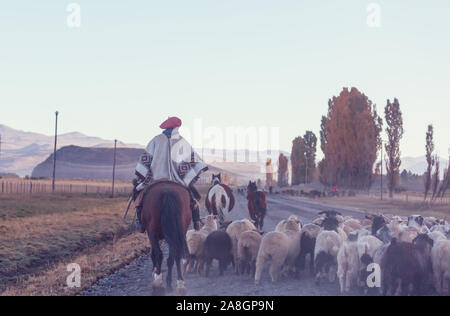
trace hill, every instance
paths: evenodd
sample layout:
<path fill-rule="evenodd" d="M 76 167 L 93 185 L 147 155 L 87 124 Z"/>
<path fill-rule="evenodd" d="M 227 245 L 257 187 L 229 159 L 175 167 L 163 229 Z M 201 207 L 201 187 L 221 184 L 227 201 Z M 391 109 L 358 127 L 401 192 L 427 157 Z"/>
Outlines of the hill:
<path fill-rule="evenodd" d="M 7 173 L 14 173 L 21 176 L 30 175 L 34 167 L 43 162 L 52 154 L 54 138 L 43 134 L 22 131 L 14 129 L 4 125 L 0 125 L 0 134 L 2 137 L 2 143 L 0 157 L 0 172 Z M 199 153 L 209 165 L 217 167 L 217 170 L 223 169 L 237 175 L 241 178 L 260 179 L 265 179 L 264 170 L 265 161 L 268 157 L 272 158 L 273 164 L 276 167 L 278 159 L 279 151 L 274 151 L 270 153 L 263 151 L 256 151 L 242 150 L 232 151 L 228 150 L 224 151 L 205 148 L 204 150 L 196 149 Z M 58 135 L 58 148 L 69 146 L 75 146 L 102 149 L 114 147 L 114 141 L 85 135 L 77 132 Z M 426 167 L 426 161 L 424 156 L 420 157 L 402 157 L 402 163 L 401 170 L 405 169 L 418 174 L 423 174 Z M 143 146 L 136 144 L 126 144 L 118 141 L 118 148 L 143 148 Z M 67 170 L 71 168 L 78 170 L 77 161 L 72 161 L 71 163 L 65 162 Z M 448 164 L 448 160 L 440 158 L 442 171 Z M 281 152 L 284 154 L 289 158 L 289 153 Z M 224 156 L 227 157 L 226 162 L 223 161 Z M 100 156 L 106 155 L 99 151 Z M 112 154 L 107 153 L 108 157 L 112 157 Z M 109 162 L 113 158 L 107 158 Z M 104 158 L 99 158 L 101 162 Z M 41 172 L 39 168 L 36 170 Z"/>
<path fill-rule="evenodd" d="M 0 125 L 0 134 L 2 138 L 2 143 L 0 157 L 0 172 L 16 173 L 21 176 L 30 175 L 34 167 L 45 160 L 53 151 L 54 141 L 54 137 L 36 133 L 16 130 L 5 125 Z M 95 147 L 110 148 L 114 146 L 114 141 L 106 140 L 101 138 L 88 136 L 77 132 L 58 135 L 58 148 L 70 145 L 74 145 L 84 147 Z M 142 148 L 142 146 L 135 144 L 126 144 L 118 141 L 118 147 L 129 148 Z"/>
<path fill-rule="evenodd" d="M 420 156 L 422 157 L 403 157 L 402 160 L 401 170 L 405 169 L 412 172 L 413 173 L 421 175 L 424 173 L 427 167 L 426 157 L 424 156 Z M 440 159 L 440 165 L 441 173 L 448 165 L 448 160 L 441 158 Z"/>
<path fill-rule="evenodd" d="M 75 146 L 67 146 L 60 149 L 56 152 L 57 161 L 56 168 L 56 172 L 57 178 L 70 179 L 110 179 L 112 175 L 114 148 L 108 148 L 83 147 Z M 123 180 L 130 180 L 134 177 L 134 173 L 137 161 L 143 150 L 139 148 L 118 148 L 116 156 L 116 178 Z M 32 177 L 38 178 L 43 177 L 48 178 L 52 177 L 53 169 L 53 153 L 46 160 L 35 167 L 32 172 Z M 203 176 L 203 182 L 209 182 L 210 173 L 225 172 L 222 169 L 211 166 L 209 172 Z M 237 175 L 230 173 L 231 177 Z"/>
<path fill-rule="evenodd" d="M 114 148 L 91 148 L 75 146 L 67 146 L 58 150 L 56 154 L 57 159 L 56 170 L 57 177 L 67 179 L 75 178 L 80 179 L 107 179 L 112 177 L 112 171 L 114 152 Z M 117 148 L 116 177 L 120 179 L 128 180 L 133 178 L 134 170 L 138 158 L 142 153 L 142 149 L 130 148 Z M 53 153 L 46 160 L 35 167 L 32 172 L 32 177 L 44 177 L 48 178 L 52 177 L 53 167 Z"/>

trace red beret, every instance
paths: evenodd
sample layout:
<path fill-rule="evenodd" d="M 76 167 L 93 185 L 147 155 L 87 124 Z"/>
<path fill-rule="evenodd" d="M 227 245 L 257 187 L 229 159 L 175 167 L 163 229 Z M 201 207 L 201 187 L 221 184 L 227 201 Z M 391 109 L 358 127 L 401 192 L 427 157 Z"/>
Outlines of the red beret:
<path fill-rule="evenodd" d="M 160 125 L 161 130 L 162 129 L 171 129 L 179 127 L 182 125 L 182 121 L 177 117 L 170 117 Z"/>

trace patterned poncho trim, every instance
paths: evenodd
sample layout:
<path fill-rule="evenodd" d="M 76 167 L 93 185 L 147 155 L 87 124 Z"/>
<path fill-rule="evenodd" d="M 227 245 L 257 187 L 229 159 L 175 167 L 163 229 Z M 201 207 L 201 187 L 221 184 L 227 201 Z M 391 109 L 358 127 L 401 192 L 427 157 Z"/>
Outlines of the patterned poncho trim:
<path fill-rule="evenodd" d="M 158 180 L 165 179 L 179 183 L 186 187 L 194 183 L 202 173 L 208 170 L 208 166 L 204 163 L 186 140 L 180 136 L 177 128 L 173 130 L 171 135 L 161 134 L 152 139 L 148 145 L 144 153 L 142 154 L 136 167 L 136 174 L 147 184 Z"/>

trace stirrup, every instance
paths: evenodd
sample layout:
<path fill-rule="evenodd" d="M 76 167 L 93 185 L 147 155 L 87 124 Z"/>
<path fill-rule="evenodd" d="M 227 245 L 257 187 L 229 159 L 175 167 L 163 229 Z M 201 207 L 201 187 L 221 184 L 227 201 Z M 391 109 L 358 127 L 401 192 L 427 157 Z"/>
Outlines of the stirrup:
<path fill-rule="evenodd" d="M 136 210 L 136 223 L 135 223 L 137 231 L 141 233 L 145 233 L 146 229 L 143 226 L 140 219 L 141 213 L 142 212 L 138 207 Z"/>
<path fill-rule="evenodd" d="M 136 228 L 136 230 L 141 233 L 145 233 L 146 231 L 146 230 L 142 225 L 138 219 L 136 219 L 136 224 L 135 222 Z"/>
<path fill-rule="evenodd" d="M 200 206 L 199 208 L 198 201 L 194 200 L 192 200 L 191 203 L 191 207 L 193 226 L 196 231 L 201 230 Z"/>

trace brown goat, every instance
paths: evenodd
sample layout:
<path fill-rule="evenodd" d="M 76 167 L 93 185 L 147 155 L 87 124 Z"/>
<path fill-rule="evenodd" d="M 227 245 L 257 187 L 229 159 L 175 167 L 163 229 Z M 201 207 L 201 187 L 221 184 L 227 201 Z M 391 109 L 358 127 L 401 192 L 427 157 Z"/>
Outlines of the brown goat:
<path fill-rule="evenodd" d="M 417 236 L 413 243 L 398 242 L 396 238 L 393 238 L 381 262 L 383 293 L 385 295 L 392 295 L 399 294 L 398 289 L 402 295 L 406 295 L 410 294 L 419 295 L 425 293 L 425 285 L 430 284 L 431 268 L 431 262 L 430 255 L 433 244 L 433 240 L 425 234 Z M 412 292 L 409 291 L 412 285 Z"/>
<path fill-rule="evenodd" d="M 311 223 L 304 226 L 301 231 L 300 248 L 300 253 L 298 257 L 296 262 L 297 266 L 301 269 L 305 269 L 306 263 L 306 256 L 309 255 L 310 257 L 310 273 L 314 275 L 314 255 L 316 239 L 321 229 L 321 227 L 317 225 Z"/>
<path fill-rule="evenodd" d="M 208 277 L 212 262 L 215 259 L 219 261 L 219 265 L 220 275 L 222 276 L 230 262 L 234 265 L 234 262 L 232 252 L 232 241 L 230 237 L 226 232 L 222 231 L 215 231 L 210 233 L 206 239 L 204 246 L 204 252 L 203 257 L 206 264 L 206 277 Z"/>

